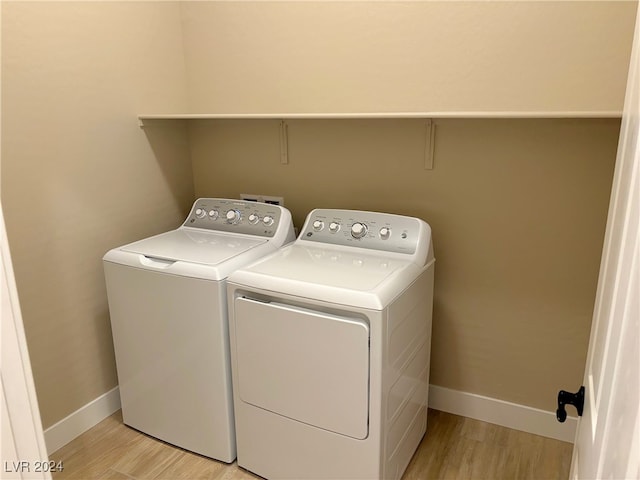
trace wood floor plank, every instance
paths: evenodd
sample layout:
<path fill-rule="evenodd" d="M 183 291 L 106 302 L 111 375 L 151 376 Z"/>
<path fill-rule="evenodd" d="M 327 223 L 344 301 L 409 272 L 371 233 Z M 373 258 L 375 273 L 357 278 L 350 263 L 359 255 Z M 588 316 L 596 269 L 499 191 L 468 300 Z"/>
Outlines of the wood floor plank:
<path fill-rule="evenodd" d="M 217 480 L 220 474 L 229 468 L 227 465 L 209 459 L 186 451 L 182 451 L 179 457 L 158 474 L 153 480 L 169 479 L 174 480 Z"/>
<path fill-rule="evenodd" d="M 122 424 L 121 417 L 118 412 L 97 425 L 51 455 L 50 459 L 63 462 L 64 468 L 63 472 L 55 472 L 53 476 L 56 480 L 89 479 L 95 479 L 104 474 L 113 464 L 116 459 L 125 454 L 129 443 L 137 440 L 142 434 Z"/>
<path fill-rule="evenodd" d="M 107 469 L 103 474 L 96 478 L 96 480 L 136 480 L 129 476 L 113 470 L 111 469 Z"/>
<path fill-rule="evenodd" d="M 112 469 L 135 478 L 155 479 L 181 457 L 182 451 L 165 443 L 155 440 L 141 434 L 137 440 L 130 442 L 127 446 L 126 450 L 111 466 Z"/>
<path fill-rule="evenodd" d="M 429 409 L 428 415 L 427 432 L 405 472 L 402 480 L 547 480 L 563 480 L 568 478 L 573 444 L 542 437 L 455 415 Z M 64 462 L 64 470 L 53 475 L 56 480 L 261 480 L 257 476 L 239 467 L 236 463 L 226 464 L 177 448 L 125 426 L 122 422 L 121 413 L 117 412 L 51 455 L 51 460 Z"/>

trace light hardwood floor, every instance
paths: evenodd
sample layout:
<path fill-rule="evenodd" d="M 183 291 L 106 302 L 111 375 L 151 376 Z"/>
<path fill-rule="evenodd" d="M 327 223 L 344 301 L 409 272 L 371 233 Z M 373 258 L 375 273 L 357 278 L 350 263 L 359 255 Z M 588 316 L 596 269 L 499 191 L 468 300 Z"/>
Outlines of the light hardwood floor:
<path fill-rule="evenodd" d="M 542 437 L 430 409 L 426 434 L 403 476 L 403 480 L 464 479 L 510 480 L 515 479 L 568 479 L 573 444 Z M 238 467 L 236 463 L 228 465 L 176 448 L 125 426 L 119 411 L 49 456 L 51 460 L 63 462 L 64 470 L 53 475 L 55 480 L 71 479 L 102 480 L 156 480 L 259 480 L 260 478 Z"/>

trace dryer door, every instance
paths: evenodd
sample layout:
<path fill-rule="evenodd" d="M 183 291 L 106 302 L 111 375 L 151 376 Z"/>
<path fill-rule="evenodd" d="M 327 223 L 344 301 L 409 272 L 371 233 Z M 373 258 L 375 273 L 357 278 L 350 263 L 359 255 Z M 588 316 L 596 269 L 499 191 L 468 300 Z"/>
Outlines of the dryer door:
<path fill-rule="evenodd" d="M 369 385 L 369 325 L 363 319 L 342 317 L 321 312 L 272 302 L 268 303 L 241 297 L 235 300 L 236 357 L 237 361 L 239 396 L 242 401 L 291 419 L 357 439 L 364 439 L 368 436 Z"/>

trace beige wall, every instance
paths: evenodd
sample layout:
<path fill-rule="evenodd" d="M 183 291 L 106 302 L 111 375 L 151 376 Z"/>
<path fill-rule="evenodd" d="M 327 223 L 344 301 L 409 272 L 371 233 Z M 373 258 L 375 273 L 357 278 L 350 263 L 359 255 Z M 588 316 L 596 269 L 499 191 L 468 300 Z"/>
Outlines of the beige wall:
<path fill-rule="evenodd" d="M 2 202 L 43 423 L 46 428 L 117 385 L 101 258 L 110 247 L 176 226 L 184 216 L 194 197 L 185 126 L 161 125 L 138 129 L 136 113 L 150 109 L 185 109 L 186 100 L 179 6 L 173 2 L 2 2 Z"/>
<path fill-rule="evenodd" d="M 289 165 L 280 165 L 278 121 L 249 121 L 192 121 L 190 131 L 196 195 L 237 197 L 241 192 L 283 196 L 298 228 L 312 207 L 333 207 L 384 211 L 421 217 L 432 225 L 436 259 L 436 273 L 431 383 L 548 410 L 554 410 L 558 390 L 580 385 L 583 373 L 618 136 L 619 120 L 438 120 L 434 170 L 424 170 L 424 123 L 418 120 L 289 120 Z"/>
<path fill-rule="evenodd" d="M 191 113 L 425 112 L 457 112 L 534 111 L 550 112 L 621 111 L 637 2 L 628 1 L 445 1 L 263 2 L 184 2 L 182 7 Z"/>
<path fill-rule="evenodd" d="M 433 2 L 395 2 L 393 8 L 382 2 L 47 2 L 2 2 L 2 126 L 1 195 L 44 427 L 48 427 L 115 386 L 116 377 L 100 257 L 111 247 L 178 225 L 195 195 L 236 196 L 240 193 L 283 194 L 299 225 L 311 207 L 328 206 L 382 210 L 421 216 L 433 225 L 437 258 L 433 383 L 550 409 L 557 388 L 568 388 L 581 378 L 618 127 L 617 121 L 582 120 L 438 121 L 435 170 L 424 171 L 422 121 L 290 121 L 290 166 L 279 165 L 278 123 L 274 121 L 182 122 L 146 122 L 142 131 L 135 121 L 138 113 L 319 111 L 550 110 L 617 110 L 621 105 L 634 2 L 446 2 L 451 10 L 429 13 L 444 6 Z M 316 35 L 307 28 L 311 18 L 332 35 Z M 540 73 L 538 60 L 550 67 Z"/>

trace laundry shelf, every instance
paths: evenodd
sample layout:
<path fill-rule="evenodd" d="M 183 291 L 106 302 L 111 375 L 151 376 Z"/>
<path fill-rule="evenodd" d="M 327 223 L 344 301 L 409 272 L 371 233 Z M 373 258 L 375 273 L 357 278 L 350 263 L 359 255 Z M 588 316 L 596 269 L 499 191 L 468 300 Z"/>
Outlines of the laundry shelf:
<path fill-rule="evenodd" d="M 621 118 L 622 111 L 469 111 L 465 112 L 459 111 L 451 111 L 447 112 L 382 112 L 360 113 L 239 113 L 188 113 L 166 114 L 138 114 L 139 123 L 142 128 L 146 120 L 199 120 L 214 119 L 221 120 L 271 119 L 282 120 L 305 119 L 434 119 L 514 119 L 537 118 Z"/>

